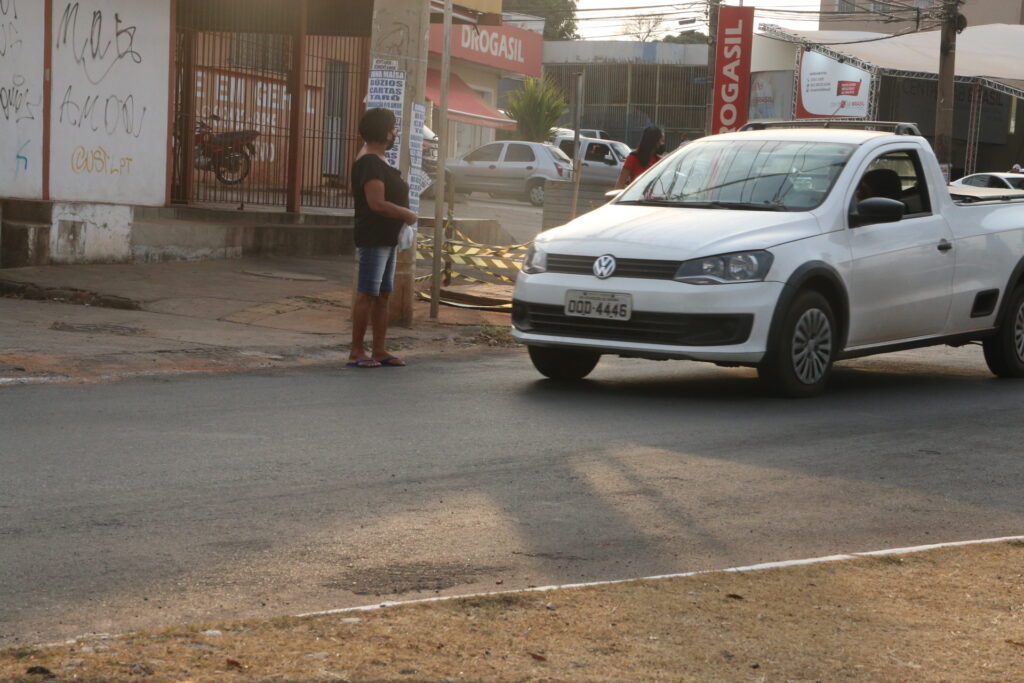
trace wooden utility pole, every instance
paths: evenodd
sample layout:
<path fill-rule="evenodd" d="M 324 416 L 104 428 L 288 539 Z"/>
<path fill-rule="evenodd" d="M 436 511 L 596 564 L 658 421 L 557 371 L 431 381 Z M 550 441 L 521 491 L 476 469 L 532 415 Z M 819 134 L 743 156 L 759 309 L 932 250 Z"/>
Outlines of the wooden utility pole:
<path fill-rule="evenodd" d="M 708 93 L 706 109 L 705 134 L 709 135 L 713 134 L 713 121 L 715 90 L 714 86 L 716 70 L 717 38 L 721 0 L 709 0 L 708 4 L 709 12 L 708 53 L 707 57 L 708 71 Z"/>
<path fill-rule="evenodd" d="M 954 117 L 955 83 L 955 64 L 956 42 L 959 12 L 958 13 L 959 0 L 945 0 L 943 10 L 943 19 L 940 42 L 940 61 L 937 94 L 935 128 L 934 149 L 939 163 L 948 183 L 953 158 L 952 141 Z"/>

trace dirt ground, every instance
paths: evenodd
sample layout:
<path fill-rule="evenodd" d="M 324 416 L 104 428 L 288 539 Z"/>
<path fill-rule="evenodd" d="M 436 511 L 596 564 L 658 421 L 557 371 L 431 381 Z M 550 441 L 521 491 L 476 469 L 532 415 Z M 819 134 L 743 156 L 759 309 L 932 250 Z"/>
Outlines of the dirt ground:
<path fill-rule="evenodd" d="M 389 680 L 588 681 L 650 680 L 695 681 L 1005 681 L 1024 681 L 1024 541 L 1001 542 L 744 572 L 725 572 L 588 587 L 474 597 L 307 617 L 184 626 L 117 636 L 86 636 L 68 644 L 0 651 L 0 680 L 7 681 L 351 681 Z"/>

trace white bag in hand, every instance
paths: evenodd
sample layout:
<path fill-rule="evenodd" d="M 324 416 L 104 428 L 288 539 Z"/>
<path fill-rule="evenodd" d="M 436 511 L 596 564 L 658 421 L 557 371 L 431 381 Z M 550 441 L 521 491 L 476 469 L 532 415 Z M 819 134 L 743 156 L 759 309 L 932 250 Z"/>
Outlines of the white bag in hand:
<path fill-rule="evenodd" d="M 403 225 L 403 226 L 398 237 L 398 249 L 402 251 L 410 249 L 415 245 L 417 232 L 417 224 L 409 225 Z"/>

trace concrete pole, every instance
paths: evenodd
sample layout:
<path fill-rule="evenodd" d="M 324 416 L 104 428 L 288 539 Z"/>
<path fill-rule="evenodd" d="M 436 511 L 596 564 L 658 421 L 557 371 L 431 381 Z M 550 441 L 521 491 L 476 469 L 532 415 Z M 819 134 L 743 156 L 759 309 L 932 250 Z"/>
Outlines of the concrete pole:
<path fill-rule="evenodd" d="M 954 115 L 955 87 L 955 62 L 958 8 L 958 0 L 946 0 L 944 8 L 944 19 L 941 32 L 940 45 L 940 59 L 936 109 L 934 150 L 948 182 L 953 158 L 952 142 Z"/>
<path fill-rule="evenodd" d="M 443 45 L 441 65 L 440 96 L 440 124 L 436 133 L 438 137 L 438 163 L 434 189 L 435 208 L 433 246 L 430 317 L 435 320 L 439 317 L 439 303 L 441 291 L 442 249 L 444 241 L 444 205 L 448 140 L 448 89 L 450 77 L 451 58 L 452 0 L 445 0 L 443 24 Z"/>
<path fill-rule="evenodd" d="M 402 104 L 402 126 L 399 153 L 399 170 L 404 178 L 409 179 L 411 161 L 409 144 L 412 134 L 412 103 L 425 101 L 426 72 L 429 34 L 429 4 L 420 0 L 389 0 L 374 2 L 373 30 L 370 57 L 397 63 L 397 68 L 405 72 L 406 78 L 404 100 Z M 413 325 L 415 249 L 398 252 L 394 285 L 394 289 L 389 298 L 389 321 L 391 325 L 409 327 Z"/>

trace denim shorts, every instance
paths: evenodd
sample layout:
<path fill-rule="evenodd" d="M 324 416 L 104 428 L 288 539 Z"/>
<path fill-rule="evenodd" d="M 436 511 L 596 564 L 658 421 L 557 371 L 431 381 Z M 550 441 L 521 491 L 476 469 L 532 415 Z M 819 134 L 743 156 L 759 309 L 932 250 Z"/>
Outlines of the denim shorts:
<path fill-rule="evenodd" d="M 383 292 L 391 292 L 393 288 L 397 254 L 397 247 L 358 247 L 358 259 L 359 263 L 357 291 L 372 296 L 378 296 Z"/>

